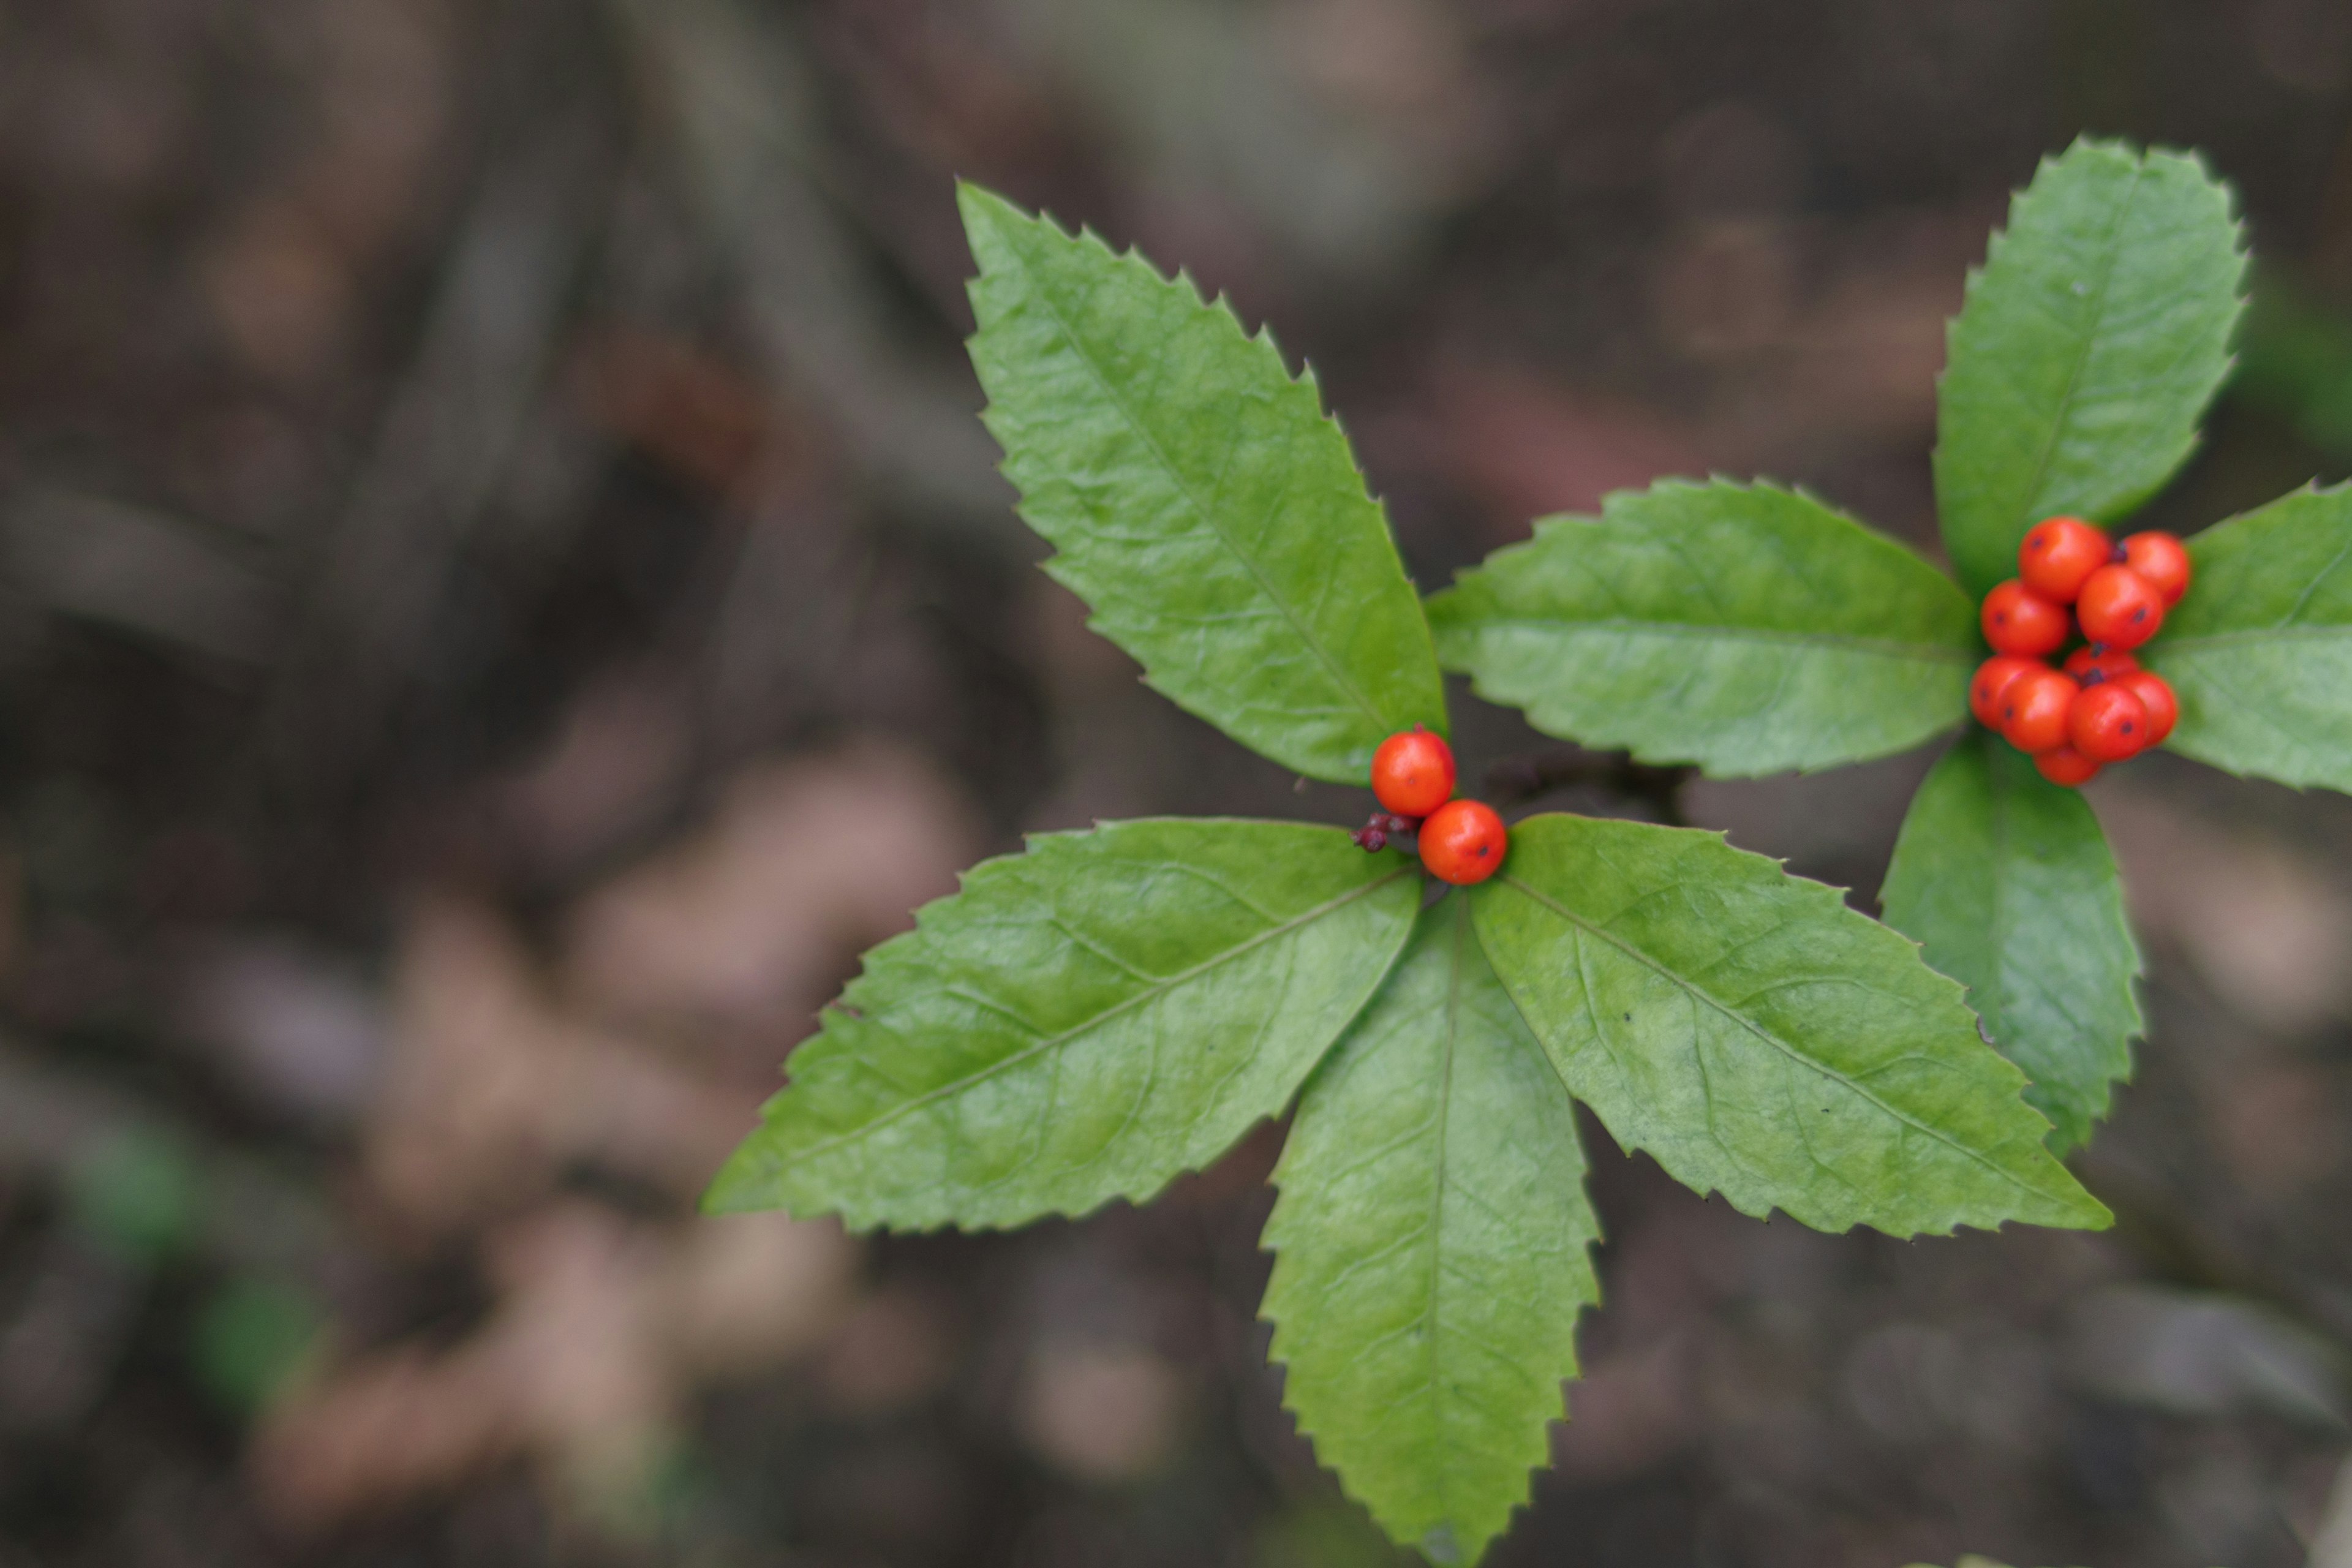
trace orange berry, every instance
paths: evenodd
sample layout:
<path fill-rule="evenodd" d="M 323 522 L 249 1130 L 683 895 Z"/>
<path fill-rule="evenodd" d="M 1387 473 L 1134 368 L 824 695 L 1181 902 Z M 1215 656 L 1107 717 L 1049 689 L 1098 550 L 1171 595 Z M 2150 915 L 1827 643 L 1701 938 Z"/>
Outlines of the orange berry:
<path fill-rule="evenodd" d="M 2035 755 L 2034 762 L 2038 771 L 2052 783 L 2068 787 L 2078 787 L 2096 775 L 2100 770 L 2099 764 L 2085 757 L 2072 746 L 2062 746 Z"/>
<path fill-rule="evenodd" d="M 1454 759 L 1445 741 L 1418 725 L 1410 731 L 1391 734 L 1377 747 L 1371 768 L 1371 784 L 1378 800 L 1391 813 L 1417 818 L 1430 815 L 1452 796 L 1457 780 Z"/>
<path fill-rule="evenodd" d="M 2055 652 L 2067 639 L 2071 627 L 2066 608 L 2034 593 L 2014 578 L 1998 585 L 1988 594 L 1981 608 L 1981 626 L 1986 641 L 1999 653 L 2037 658 Z"/>
<path fill-rule="evenodd" d="M 2019 550 L 2019 576 L 2035 594 L 2059 604 L 2072 604 L 2091 574 L 2110 562 L 2113 548 L 2106 535 L 2095 526 L 2071 517 L 2055 517 L 2039 523 L 2026 533 Z"/>
<path fill-rule="evenodd" d="M 2158 589 L 2127 565 L 2111 564 L 2097 569 L 2085 583 L 2076 603 L 2076 615 L 2087 640 L 2126 651 L 2145 644 L 2161 629 L 2166 605 Z"/>
<path fill-rule="evenodd" d="M 1421 858 L 1427 869 L 1441 880 L 1458 886 L 1473 885 L 1490 878 L 1502 865 L 1507 847 L 1507 834 L 1500 816 L 1483 802 L 1456 799 L 1439 807 L 1421 826 L 1418 841 Z"/>
<path fill-rule="evenodd" d="M 2068 715 L 2080 688 L 2074 679 L 2052 668 L 2026 672 L 2011 686 L 2001 710 L 2001 733 L 2011 743 L 2025 752 L 2037 753 L 2054 749 L 2066 742 Z"/>
<path fill-rule="evenodd" d="M 2127 760 L 2146 748 L 2150 724 L 2146 707 L 2136 694 L 2118 682 L 2103 680 L 2084 689 L 2072 706 L 2068 721 L 2068 737 L 2074 749 L 2094 763 L 2103 764 Z"/>
<path fill-rule="evenodd" d="M 2168 681 L 2152 671 L 2135 670 L 2116 679 L 2115 683 L 2139 698 L 2148 716 L 2147 744 L 2152 747 L 2162 743 L 2176 726 L 2179 715 L 2178 698 Z"/>
<path fill-rule="evenodd" d="M 1979 722 L 1992 729 L 2000 728 L 2001 707 L 2011 683 L 2032 669 L 2047 668 L 2035 659 L 2011 655 L 1995 655 L 1982 663 L 1971 680 L 1969 698 L 1971 710 Z"/>
<path fill-rule="evenodd" d="M 2153 531 L 2128 535 L 2121 543 L 2121 563 L 2138 574 L 2157 589 L 2168 607 L 2179 604 L 2191 582 L 2192 569 L 2189 554 L 2180 539 L 2168 532 Z"/>

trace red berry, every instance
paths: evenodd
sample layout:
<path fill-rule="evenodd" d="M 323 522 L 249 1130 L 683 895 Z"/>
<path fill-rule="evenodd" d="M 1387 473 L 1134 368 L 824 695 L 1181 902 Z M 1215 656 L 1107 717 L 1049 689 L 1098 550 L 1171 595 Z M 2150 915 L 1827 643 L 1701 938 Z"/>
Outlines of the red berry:
<path fill-rule="evenodd" d="M 2001 707 L 2011 685 L 2030 670 L 2044 668 L 2038 660 L 2010 655 L 1995 655 L 1981 664 L 1970 682 L 1969 705 L 1978 721 L 1990 728 L 2000 728 Z"/>
<path fill-rule="evenodd" d="M 2052 750 L 2066 742 L 2068 714 L 2080 689 L 2073 679 L 2047 668 L 2025 673 L 2011 685 L 2002 706 L 2001 731 L 2003 737 L 2023 752 L 2037 753 Z"/>
<path fill-rule="evenodd" d="M 2076 698 L 2068 718 L 2068 736 L 2074 749 L 2094 763 L 2102 764 L 2124 761 L 2144 750 L 2148 743 L 2149 716 L 2140 699 L 2119 682 L 2108 681 L 2088 687 Z"/>
<path fill-rule="evenodd" d="M 2019 548 L 2019 577 L 2035 593 L 2058 604 L 2072 604 L 2091 574 L 2111 560 L 2113 547 L 2104 531 L 2086 522 L 2068 516 L 2046 520 L 2028 531 Z"/>
<path fill-rule="evenodd" d="M 1419 849 L 1423 864 L 1433 876 L 1451 884 L 1465 886 L 1481 882 L 1499 869 L 1507 852 L 1507 834 L 1500 816 L 1484 803 L 1457 799 L 1441 806 L 1423 823 L 1419 834 Z"/>
<path fill-rule="evenodd" d="M 2062 667 L 2064 672 L 2081 681 L 2095 670 L 2104 679 L 2112 680 L 2139 668 L 2137 662 L 2130 654 L 2092 643 L 2076 649 L 2065 659 Z"/>
<path fill-rule="evenodd" d="M 2042 657 L 2056 651 L 2066 641 L 2071 628 L 2065 607 L 2033 593 L 2021 582 L 2013 579 L 1999 584 L 1988 594 L 1980 612 L 1984 637 L 1997 652 L 2025 657 Z"/>
<path fill-rule="evenodd" d="M 2052 783 L 2068 787 L 2078 787 L 2096 775 L 2100 770 L 2099 764 L 2085 757 L 2072 746 L 2062 746 L 2037 755 L 2034 760 L 2038 771 Z"/>
<path fill-rule="evenodd" d="M 1419 727 L 1388 736 L 1376 750 L 1371 770 L 1371 785 L 1381 805 L 1398 815 L 1416 817 L 1428 816 L 1453 795 L 1457 772 L 1450 747 L 1442 738 Z"/>
<path fill-rule="evenodd" d="M 2076 603 L 2076 614 L 2086 639 L 2126 651 L 2145 644 L 2161 629 L 2166 605 L 2157 588 L 2127 565 L 2111 564 L 2097 569 L 2084 584 Z"/>
<path fill-rule="evenodd" d="M 2193 570 L 2187 550 L 2179 539 L 2168 532 L 2150 531 L 2128 536 L 2121 543 L 2121 563 L 2139 574 L 2157 589 L 2168 607 L 2179 603 L 2189 585 Z"/>
<path fill-rule="evenodd" d="M 2147 713 L 2147 744 L 2151 747 L 2162 743 L 2173 730 L 2179 716 L 2179 703 L 2173 689 L 2164 679 L 2151 671 L 2136 670 L 2116 679 L 2116 684 L 2131 692 L 2140 700 Z"/>

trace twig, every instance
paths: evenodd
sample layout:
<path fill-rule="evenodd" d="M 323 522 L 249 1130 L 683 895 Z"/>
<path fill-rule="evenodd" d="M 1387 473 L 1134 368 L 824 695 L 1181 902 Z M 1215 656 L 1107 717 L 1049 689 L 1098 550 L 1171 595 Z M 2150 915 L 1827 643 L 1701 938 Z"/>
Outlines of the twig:
<path fill-rule="evenodd" d="M 1686 766 L 1658 766 L 1642 763 L 1621 752 L 1598 753 L 1572 748 L 1504 759 L 1490 766 L 1486 774 L 1486 798 L 1499 808 L 1521 805 L 1558 791 L 1577 786 L 1595 786 L 1650 805 L 1660 821 L 1671 826 L 1686 826 L 1680 802 L 1680 789 L 1696 771 Z"/>

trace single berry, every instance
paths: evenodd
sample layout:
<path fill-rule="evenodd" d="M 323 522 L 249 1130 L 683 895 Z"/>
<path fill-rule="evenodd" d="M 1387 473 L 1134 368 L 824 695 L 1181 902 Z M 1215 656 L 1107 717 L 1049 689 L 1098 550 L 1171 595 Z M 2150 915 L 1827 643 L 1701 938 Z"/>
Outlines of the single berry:
<path fill-rule="evenodd" d="M 2192 570 L 2189 554 L 2180 540 L 2168 532 L 2151 531 L 2130 535 L 2120 542 L 2115 560 L 2137 573 L 2156 588 L 2168 607 L 2179 604 L 2190 584 Z"/>
<path fill-rule="evenodd" d="M 2140 668 L 2137 661 L 2130 654 L 2096 644 L 2090 644 L 2077 649 L 2068 656 L 2062 666 L 2063 672 L 2082 681 L 2095 672 L 2105 679 L 2112 680 Z"/>
<path fill-rule="evenodd" d="M 2073 603 L 2091 574 L 2110 561 L 2113 548 L 2106 535 L 2095 526 L 2071 517 L 2053 517 L 2038 524 L 2027 532 L 2019 548 L 2019 574 L 2025 584 L 2040 595 L 2061 605 Z"/>
<path fill-rule="evenodd" d="M 2162 743 L 2173 730 L 2179 716 L 2179 703 L 2173 689 L 2164 679 L 2151 671 L 2137 670 L 2116 679 L 2116 684 L 2131 692 L 2140 700 L 2147 714 L 2147 745 L 2152 747 Z"/>
<path fill-rule="evenodd" d="M 2161 629 L 2166 605 L 2157 588 L 2127 565 L 2111 564 L 2098 568 L 2085 584 L 2077 601 L 2075 612 L 2087 640 L 2126 651 L 2145 644 Z"/>
<path fill-rule="evenodd" d="M 1999 584 L 1987 595 L 1980 614 L 1985 640 L 1999 653 L 2037 658 L 2055 652 L 2067 639 L 2071 628 L 2069 616 L 2064 606 L 2033 593 L 2021 582 L 2013 579 Z"/>
<path fill-rule="evenodd" d="M 2074 749 L 2094 763 L 2104 764 L 2127 760 L 2146 748 L 2150 726 L 2147 711 L 2140 699 L 2118 681 L 2107 681 L 2084 689 L 2073 704 L 2068 719 L 2068 737 Z"/>
<path fill-rule="evenodd" d="M 1388 736 L 1376 750 L 1371 770 L 1372 787 L 1381 804 L 1392 812 L 1415 818 L 1429 816 L 1452 796 L 1457 777 L 1454 756 L 1445 741 L 1417 725 L 1414 729 Z"/>
<path fill-rule="evenodd" d="M 2011 685 L 2002 708 L 2000 731 L 2006 740 L 2021 751 L 2031 753 L 2045 752 L 2064 743 L 2068 736 L 2068 715 L 2080 689 L 2072 678 L 2045 668 L 2026 673 Z"/>
<path fill-rule="evenodd" d="M 1995 655 L 1981 664 L 1970 682 L 1969 705 L 1978 721 L 1991 729 L 2000 728 L 2001 709 L 2011 684 L 2032 669 L 2045 668 L 2037 660 L 2011 655 Z"/>
<path fill-rule="evenodd" d="M 2071 746 L 2062 746 L 2035 755 L 2034 761 L 2038 771 L 2052 783 L 2068 787 L 2078 787 L 2096 775 L 2100 770 L 2099 765 Z"/>
<path fill-rule="evenodd" d="M 1425 868 L 1441 880 L 1462 887 L 1481 882 L 1499 869 L 1507 852 L 1507 834 L 1500 816 L 1490 807 L 1474 800 L 1454 800 L 1441 806 L 1420 826 L 1419 850 Z"/>

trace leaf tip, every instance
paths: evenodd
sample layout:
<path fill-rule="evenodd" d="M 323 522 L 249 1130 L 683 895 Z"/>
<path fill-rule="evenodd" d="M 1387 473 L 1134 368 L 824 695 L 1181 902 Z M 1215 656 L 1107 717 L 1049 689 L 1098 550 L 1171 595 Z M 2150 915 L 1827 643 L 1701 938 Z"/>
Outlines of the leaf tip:
<path fill-rule="evenodd" d="M 746 1213 L 781 1206 L 764 1194 L 768 1172 L 752 1169 L 752 1139 L 747 1139 L 717 1172 L 698 1200 L 698 1212 L 706 1218 Z"/>
<path fill-rule="evenodd" d="M 1034 226 L 1041 221 L 1039 217 L 1025 212 L 1003 196 L 974 181 L 959 176 L 956 182 L 957 206 L 969 237 L 975 240 L 983 228 L 999 228 L 1008 222 Z"/>

